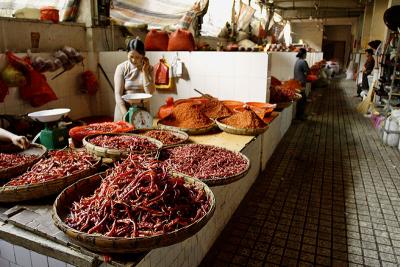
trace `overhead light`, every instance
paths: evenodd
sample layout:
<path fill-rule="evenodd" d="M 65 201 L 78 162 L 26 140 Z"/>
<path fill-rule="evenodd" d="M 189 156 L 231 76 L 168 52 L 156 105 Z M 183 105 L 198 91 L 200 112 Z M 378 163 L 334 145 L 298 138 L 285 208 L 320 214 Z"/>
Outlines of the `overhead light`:
<path fill-rule="evenodd" d="M 273 0 L 272 0 L 267 1 L 271 4 L 275 1 Z"/>

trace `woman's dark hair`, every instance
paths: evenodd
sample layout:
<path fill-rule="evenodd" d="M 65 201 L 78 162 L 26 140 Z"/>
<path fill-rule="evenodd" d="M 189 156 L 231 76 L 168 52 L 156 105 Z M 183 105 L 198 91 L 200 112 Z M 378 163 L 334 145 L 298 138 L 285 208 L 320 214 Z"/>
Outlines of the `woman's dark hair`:
<path fill-rule="evenodd" d="M 373 50 L 371 49 L 366 49 L 365 52 L 371 55 L 373 55 Z"/>
<path fill-rule="evenodd" d="M 144 56 L 145 55 L 145 51 L 144 44 L 140 39 L 136 38 L 130 40 L 127 45 L 127 50 L 128 52 L 132 51 L 136 51 L 140 54 Z"/>
<path fill-rule="evenodd" d="M 305 48 L 300 48 L 298 54 L 297 53 L 296 57 L 301 58 L 302 58 L 307 52 Z"/>

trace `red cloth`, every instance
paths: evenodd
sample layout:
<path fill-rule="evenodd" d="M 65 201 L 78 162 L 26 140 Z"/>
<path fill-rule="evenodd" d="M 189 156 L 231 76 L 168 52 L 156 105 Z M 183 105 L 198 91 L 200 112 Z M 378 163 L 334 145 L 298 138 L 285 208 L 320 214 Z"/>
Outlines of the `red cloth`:
<path fill-rule="evenodd" d="M 8 63 L 19 70 L 25 75 L 26 79 L 26 84 L 20 87 L 20 94 L 22 99 L 30 102 L 33 107 L 38 107 L 43 105 L 53 100 L 57 100 L 58 99 L 52 89 L 46 81 L 46 77 L 42 74 L 36 71 L 31 65 L 29 58 L 22 59 L 18 57 L 13 53 L 7 50 L 6 54 Z"/>
<path fill-rule="evenodd" d="M 90 95 L 93 95 L 98 91 L 99 85 L 97 81 L 97 77 L 96 76 L 92 71 L 88 70 L 89 71 L 86 71 L 81 74 L 82 80 L 82 90 Z"/>

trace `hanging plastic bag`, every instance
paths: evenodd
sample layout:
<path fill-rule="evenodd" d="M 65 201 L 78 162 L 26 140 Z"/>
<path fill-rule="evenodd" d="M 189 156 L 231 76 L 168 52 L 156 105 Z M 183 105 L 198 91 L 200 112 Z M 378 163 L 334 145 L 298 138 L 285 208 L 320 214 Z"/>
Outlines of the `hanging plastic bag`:
<path fill-rule="evenodd" d="M 96 75 L 91 71 L 90 70 L 83 72 L 81 75 L 81 86 L 80 88 L 83 93 L 87 93 L 90 95 L 94 95 L 98 90 L 99 86 Z"/>
<path fill-rule="evenodd" d="M 54 92 L 48 84 L 45 76 L 33 69 L 29 58 L 22 59 L 18 57 L 13 53 L 7 50 L 6 54 L 8 63 L 23 73 L 26 79 L 26 84 L 20 86 L 20 94 L 22 99 L 30 102 L 33 107 L 38 107 L 44 105 L 50 101 L 58 99 Z"/>
<path fill-rule="evenodd" d="M 156 89 L 170 89 L 172 84 L 172 74 L 169 66 L 164 58 L 163 58 L 161 59 L 160 59 L 159 63 L 156 64 L 154 72 L 155 78 L 154 80 Z"/>

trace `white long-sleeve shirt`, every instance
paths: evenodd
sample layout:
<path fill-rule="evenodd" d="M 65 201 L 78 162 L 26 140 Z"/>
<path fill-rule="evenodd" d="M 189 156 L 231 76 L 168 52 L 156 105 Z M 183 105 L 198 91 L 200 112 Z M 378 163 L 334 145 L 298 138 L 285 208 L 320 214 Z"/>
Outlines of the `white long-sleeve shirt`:
<path fill-rule="evenodd" d="M 143 93 L 143 92 L 151 94 L 154 92 L 154 84 L 152 75 L 153 71 L 151 70 L 147 75 L 142 71 L 139 70 L 129 59 L 117 65 L 114 76 L 114 92 L 116 104 L 115 108 L 114 117 L 114 121 L 122 120 L 123 115 L 127 112 L 124 100 L 122 99 L 122 95 L 129 93 Z"/>

